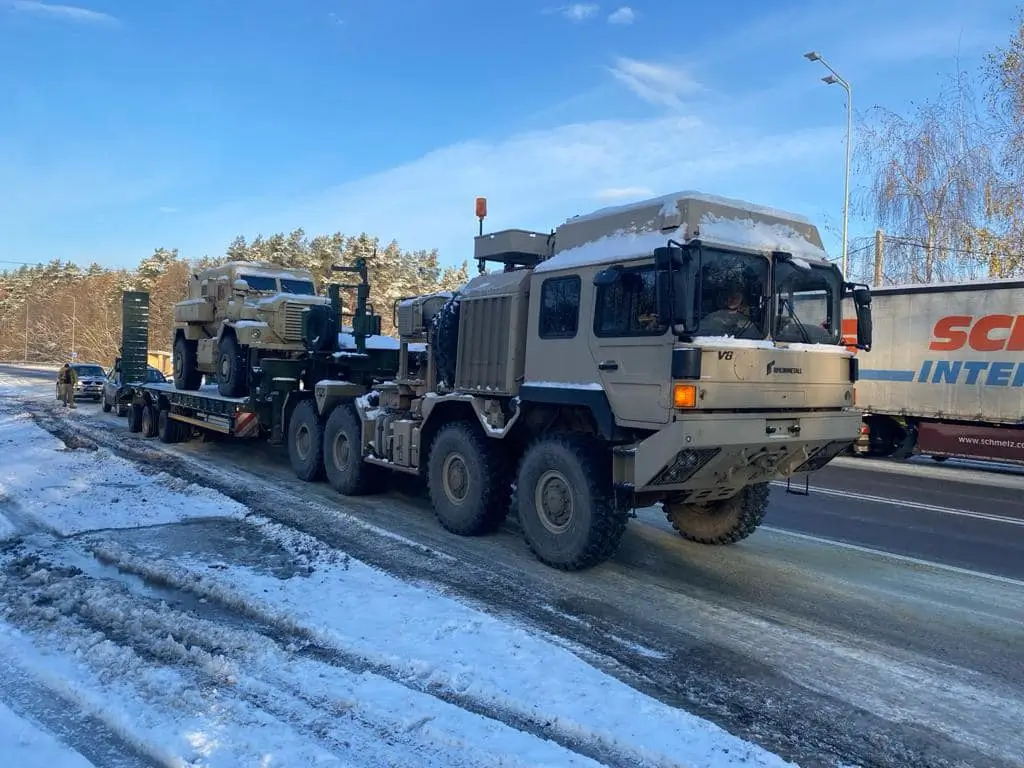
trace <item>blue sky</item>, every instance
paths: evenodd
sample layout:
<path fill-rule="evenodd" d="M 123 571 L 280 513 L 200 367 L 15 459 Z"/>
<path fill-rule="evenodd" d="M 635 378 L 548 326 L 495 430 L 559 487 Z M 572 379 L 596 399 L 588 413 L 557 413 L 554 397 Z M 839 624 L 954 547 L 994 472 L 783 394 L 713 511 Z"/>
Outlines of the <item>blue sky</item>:
<path fill-rule="evenodd" d="M 1015 1 L 988 0 L 975 6 L 951 0 L 686 3 L 676 0 L 557 5 L 540 0 L 174 0 L 89 0 L 63 5 L 26 0 L 0 1 L 0 263 L 61 259 L 132 266 L 158 246 L 179 248 L 184 256 L 221 253 L 233 237 L 304 227 L 309 234 L 366 231 L 410 248 L 439 248 L 443 263 L 458 263 L 472 254 L 474 196 L 489 197 L 488 229 L 519 227 L 548 231 L 569 216 L 652 194 L 697 189 L 797 211 L 818 222 L 830 252 L 839 255 L 846 109 L 843 89 L 820 82 L 827 70 L 801 56 L 815 48 L 853 84 L 855 110 L 879 103 L 897 110 L 936 93 L 941 73 L 976 66 L 985 52 L 1009 38 Z M 870 231 L 855 220 L 850 235 Z"/>

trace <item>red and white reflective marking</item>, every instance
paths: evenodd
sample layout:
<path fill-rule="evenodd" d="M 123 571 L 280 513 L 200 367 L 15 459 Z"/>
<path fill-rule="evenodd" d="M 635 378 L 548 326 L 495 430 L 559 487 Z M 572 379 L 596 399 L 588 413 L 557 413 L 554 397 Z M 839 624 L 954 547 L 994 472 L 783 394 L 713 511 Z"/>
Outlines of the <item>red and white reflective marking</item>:
<path fill-rule="evenodd" d="M 251 436 L 259 429 L 259 422 L 256 413 L 243 411 L 237 413 L 235 419 L 235 426 L 234 433 L 236 437 L 242 438 Z"/>

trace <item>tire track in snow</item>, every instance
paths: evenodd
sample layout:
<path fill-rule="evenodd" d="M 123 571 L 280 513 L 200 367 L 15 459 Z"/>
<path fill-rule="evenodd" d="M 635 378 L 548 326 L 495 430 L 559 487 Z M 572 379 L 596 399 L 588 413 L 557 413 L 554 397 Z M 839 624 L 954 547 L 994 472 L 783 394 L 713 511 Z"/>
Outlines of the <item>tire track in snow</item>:
<path fill-rule="evenodd" d="M 93 764 L 107 768 L 170 768 L 173 764 L 165 758 L 161 759 L 142 747 L 138 739 L 128 739 L 108 725 L 102 717 L 89 713 L 66 689 L 62 689 L 51 681 L 40 679 L 5 655 L 0 654 L 0 676 L 3 680 L 0 690 L 0 699 L 18 715 L 43 726 L 61 742 L 75 750 Z"/>
<path fill-rule="evenodd" d="M 263 632 L 263 625 L 240 629 L 217 621 L 227 615 L 238 625 L 239 614 L 218 605 L 210 606 L 206 617 L 193 616 L 167 604 L 164 592 L 148 597 L 114 579 L 97 578 L 73 565 L 55 564 L 35 552 L 7 564 L 7 581 L 0 600 L 8 604 L 7 617 L 31 631 L 46 627 L 72 639 L 88 632 L 87 645 L 96 645 L 98 636 L 157 668 L 167 666 L 186 673 L 199 688 L 222 703 L 225 696 L 244 702 L 326 749 L 347 764 L 354 758 L 365 768 L 404 766 L 410 768 L 505 765 L 504 755 L 486 753 L 486 744 L 472 745 L 482 750 L 473 755 L 471 745 L 462 746 L 470 755 L 467 762 L 456 758 L 419 731 L 438 716 L 430 713 L 412 722 L 381 720 L 356 702 L 327 698 L 305 690 L 310 678 L 292 674 L 284 664 L 260 666 L 258 677 L 246 673 L 253 661 L 268 651 L 306 657 L 358 676 L 371 670 L 346 667 L 323 653 L 309 653 L 280 632 Z M 362 742 L 380 745 L 379 754 L 351 753 L 349 736 L 353 728 L 364 732 Z M 338 732 L 338 718 L 343 718 L 349 727 Z M 64 716 L 63 711 L 55 710 L 55 723 Z M 400 747 L 397 755 L 383 746 Z"/>

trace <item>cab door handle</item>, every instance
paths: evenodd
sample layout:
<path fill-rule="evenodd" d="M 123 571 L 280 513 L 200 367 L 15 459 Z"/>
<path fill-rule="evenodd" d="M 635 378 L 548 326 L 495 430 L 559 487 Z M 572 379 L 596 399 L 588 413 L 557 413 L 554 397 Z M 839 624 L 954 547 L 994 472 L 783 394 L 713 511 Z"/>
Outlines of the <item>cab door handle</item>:
<path fill-rule="evenodd" d="M 617 361 L 603 361 L 598 364 L 598 369 L 604 371 L 613 371 L 618 370 L 619 367 Z"/>

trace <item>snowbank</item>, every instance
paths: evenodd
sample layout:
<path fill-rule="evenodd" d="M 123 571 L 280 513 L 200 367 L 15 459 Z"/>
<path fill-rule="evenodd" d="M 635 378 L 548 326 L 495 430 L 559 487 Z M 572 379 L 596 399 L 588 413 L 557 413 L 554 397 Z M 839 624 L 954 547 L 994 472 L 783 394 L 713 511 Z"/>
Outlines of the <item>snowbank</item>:
<path fill-rule="evenodd" d="M 0 536 L 7 538 L 26 528 L 41 528 L 64 536 L 95 529 L 137 527 L 207 517 L 242 517 L 247 509 L 214 491 L 186 483 L 164 473 L 144 474 L 134 465 L 102 450 L 68 450 L 64 443 L 36 425 L 27 414 L 0 413 L 0 488 Z"/>

